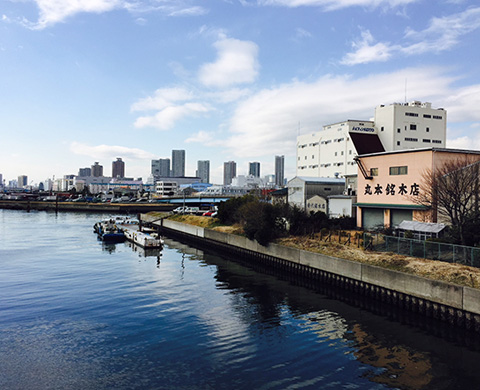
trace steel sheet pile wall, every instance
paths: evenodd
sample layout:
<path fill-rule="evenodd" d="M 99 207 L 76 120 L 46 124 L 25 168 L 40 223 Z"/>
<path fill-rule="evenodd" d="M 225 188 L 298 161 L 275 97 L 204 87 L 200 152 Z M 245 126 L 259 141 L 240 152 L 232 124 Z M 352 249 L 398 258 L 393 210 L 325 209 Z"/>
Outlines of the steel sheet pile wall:
<path fill-rule="evenodd" d="M 363 294 L 372 298 L 457 325 L 480 332 L 480 290 L 433 280 L 365 264 L 274 244 L 265 247 L 245 237 L 219 232 L 166 219 L 157 223 L 167 232 L 176 233 L 188 238 L 202 241 L 269 264 L 273 267 L 282 267 L 293 273 L 321 280 L 354 292 Z"/>

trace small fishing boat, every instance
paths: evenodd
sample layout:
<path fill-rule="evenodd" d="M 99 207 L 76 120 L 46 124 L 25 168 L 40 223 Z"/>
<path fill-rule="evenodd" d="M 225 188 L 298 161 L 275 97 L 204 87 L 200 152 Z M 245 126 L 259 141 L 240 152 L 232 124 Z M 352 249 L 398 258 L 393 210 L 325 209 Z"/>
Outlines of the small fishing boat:
<path fill-rule="evenodd" d="M 126 240 L 125 234 L 121 228 L 117 224 L 115 219 L 109 219 L 102 221 L 100 221 L 94 224 L 94 231 L 102 241 L 107 242 L 122 242 Z"/>

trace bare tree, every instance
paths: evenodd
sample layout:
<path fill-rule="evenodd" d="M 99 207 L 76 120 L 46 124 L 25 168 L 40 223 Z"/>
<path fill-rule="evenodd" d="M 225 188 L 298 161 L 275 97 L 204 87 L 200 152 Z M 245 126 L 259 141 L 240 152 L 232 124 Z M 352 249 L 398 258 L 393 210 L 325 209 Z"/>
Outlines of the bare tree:
<path fill-rule="evenodd" d="M 473 216 L 477 216 L 480 196 L 480 179 L 479 175 L 480 161 L 472 156 L 466 156 L 463 158 L 447 161 L 441 165 L 433 169 L 426 170 L 422 176 L 423 183 L 422 190 L 417 197 L 411 199 L 416 203 L 427 207 L 431 209 L 434 219 L 437 214 L 446 218 L 454 229 L 458 231 L 458 238 L 461 243 L 465 245 L 466 231 L 466 226 Z"/>

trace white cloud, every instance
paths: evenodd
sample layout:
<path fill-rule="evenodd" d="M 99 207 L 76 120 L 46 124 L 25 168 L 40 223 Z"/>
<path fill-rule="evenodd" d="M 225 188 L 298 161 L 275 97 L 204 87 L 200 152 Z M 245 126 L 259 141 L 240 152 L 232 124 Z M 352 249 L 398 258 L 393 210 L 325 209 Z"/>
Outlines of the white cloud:
<path fill-rule="evenodd" d="M 282 6 L 294 8 L 296 7 L 307 6 L 321 7 L 328 11 L 341 9 L 356 6 L 368 7 L 373 8 L 381 6 L 384 7 L 395 7 L 402 6 L 419 1 L 417 0 L 257 0 L 257 3 L 261 5 Z"/>
<path fill-rule="evenodd" d="M 347 65 L 353 65 L 374 62 L 379 62 L 388 60 L 391 56 L 392 48 L 388 44 L 382 43 L 378 43 L 374 44 L 374 39 L 369 30 L 362 32 L 361 40 L 352 43 L 352 46 L 355 52 L 346 54 L 340 63 Z"/>
<path fill-rule="evenodd" d="M 186 103 L 182 105 L 170 106 L 165 108 L 153 115 L 149 116 L 141 116 L 135 121 L 134 126 L 138 128 L 152 127 L 161 130 L 168 130 L 174 127 L 176 122 L 185 117 L 208 112 L 212 109 L 208 105 L 200 103 Z"/>
<path fill-rule="evenodd" d="M 192 6 L 173 0 L 164 0 L 160 2 L 153 0 L 33 0 L 37 5 L 39 12 L 38 22 L 34 22 L 23 20 L 22 24 L 27 27 L 39 30 L 63 22 L 69 18 L 79 13 L 102 13 L 112 11 L 116 9 L 123 9 L 133 14 L 152 12 L 161 12 L 169 16 L 194 16 L 203 15 L 208 12 L 204 7 L 198 6 Z M 142 24 L 146 20 L 142 18 L 137 18 L 135 23 Z"/>
<path fill-rule="evenodd" d="M 39 17 L 38 22 L 32 25 L 33 28 L 38 29 L 42 29 L 46 27 L 63 21 L 69 17 L 80 12 L 101 13 L 113 10 L 114 9 L 124 7 L 124 1 L 120 0 L 35 0 L 36 3 L 39 10 Z"/>
<path fill-rule="evenodd" d="M 230 38 L 222 38 L 213 44 L 217 51 L 217 58 L 215 62 L 205 64 L 200 68 L 199 75 L 199 79 L 202 84 L 209 87 L 224 88 L 232 85 L 244 83 L 252 83 L 257 78 L 259 71 L 259 66 L 257 58 L 258 54 L 258 47 L 254 42 L 246 41 Z"/>
<path fill-rule="evenodd" d="M 154 95 L 140 100 L 132 105 L 131 111 L 158 111 L 152 115 L 139 116 L 133 125 L 137 128 L 153 127 L 162 130 L 168 130 L 174 127 L 177 121 L 189 116 L 193 116 L 206 113 L 213 109 L 206 103 L 192 102 L 194 93 L 184 88 L 165 88 L 156 90 Z"/>
<path fill-rule="evenodd" d="M 94 159 L 101 159 L 101 158 L 113 160 L 117 157 L 122 157 L 123 159 L 138 160 L 156 158 L 154 154 L 148 152 L 140 149 L 111 145 L 101 145 L 93 146 L 78 142 L 72 142 L 70 145 L 70 149 L 73 154 L 88 156 Z"/>
<path fill-rule="evenodd" d="M 193 92 L 182 87 L 175 87 L 173 88 L 164 88 L 156 90 L 153 96 L 148 97 L 140 100 L 132 105 L 131 110 L 134 111 L 138 111 L 161 110 L 172 106 L 177 102 L 182 101 L 186 101 L 191 100 L 194 96 Z"/>
<path fill-rule="evenodd" d="M 193 135 L 185 140 L 186 143 L 196 143 L 207 144 L 215 142 L 216 144 L 219 143 L 215 141 L 214 133 L 213 132 L 199 131 L 197 134 Z"/>
<path fill-rule="evenodd" d="M 415 31 L 411 29 L 407 30 L 405 37 L 415 40 L 420 40 L 420 42 L 404 46 L 401 51 L 408 55 L 415 54 L 421 54 L 427 52 L 440 52 L 451 48 L 460 42 L 460 37 L 480 28 L 480 7 L 468 9 L 464 12 L 439 18 L 432 18 L 430 22 L 429 27 L 422 31 Z"/>
<path fill-rule="evenodd" d="M 396 45 L 384 42 L 374 43 L 374 39 L 369 31 L 363 31 L 359 40 L 352 43 L 354 51 L 345 55 L 340 62 L 345 65 L 354 65 L 389 60 L 394 54 L 413 55 L 417 55 L 430 52 L 437 53 L 450 49 L 459 43 L 462 36 L 472 32 L 480 28 L 480 7 L 468 9 L 464 12 L 440 18 L 433 18 L 430 20 L 429 27 L 422 31 L 415 31 L 411 29 L 407 29 L 404 38 L 415 42 Z"/>
<path fill-rule="evenodd" d="M 474 150 L 480 150 L 480 132 L 477 132 L 477 136 L 473 137 L 468 136 L 464 136 L 454 139 L 447 139 L 447 140 L 446 144 L 447 148 L 459 149 Z"/>
<path fill-rule="evenodd" d="M 409 83 L 408 96 L 412 99 L 432 102 L 437 107 L 448 107 L 446 97 L 458 95 L 460 100 L 467 90 L 452 87 L 455 78 L 449 76 L 440 68 L 427 67 L 423 68 L 411 68 L 389 73 L 377 74 L 359 78 L 347 76 L 325 76 L 312 83 L 294 81 L 271 89 L 261 91 L 239 104 L 230 122 L 231 135 L 224 145 L 236 156 L 241 158 L 267 156 L 275 154 L 293 155 L 296 149 L 296 136 L 300 127 L 300 133 L 319 131 L 323 125 L 349 119 L 367 119 L 373 116 L 375 107 L 380 104 L 388 104 L 398 101 L 403 101 L 405 89 L 405 78 Z M 466 104 L 465 111 L 470 110 L 476 112 L 476 100 L 469 102 L 463 100 L 457 105 Z M 452 110 L 451 117 L 457 117 L 456 113 Z M 455 105 L 457 101 L 450 101 L 450 104 Z M 474 115 L 480 116 L 480 112 Z"/>

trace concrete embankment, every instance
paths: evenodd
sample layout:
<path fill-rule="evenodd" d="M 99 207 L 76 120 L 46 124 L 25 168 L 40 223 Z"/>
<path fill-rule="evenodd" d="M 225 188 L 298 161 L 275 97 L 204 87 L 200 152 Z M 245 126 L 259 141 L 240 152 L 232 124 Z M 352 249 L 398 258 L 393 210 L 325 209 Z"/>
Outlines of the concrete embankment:
<path fill-rule="evenodd" d="M 155 211 L 167 212 L 171 210 L 175 207 L 174 205 L 157 203 L 99 203 L 77 202 L 34 201 L 22 200 L 0 200 L 0 209 L 28 210 L 55 211 L 101 212 L 114 214 L 115 213 L 145 213 Z"/>
<path fill-rule="evenodd" d="M 253 261 L 262 262 L 271 267 L 282 268 L 292 273 L 317 280 L 373 299 L 458 326 L 480 332 L 480 290 L 429 279 L 352 261 L 274 244 L 265 247 L 244 237 L 186 224 L 166 219 L 155 221 L 142 214 L 142 220 L 148 223 L 149 221 L 165 232 L 226 250 L 249 258 Z"/>

